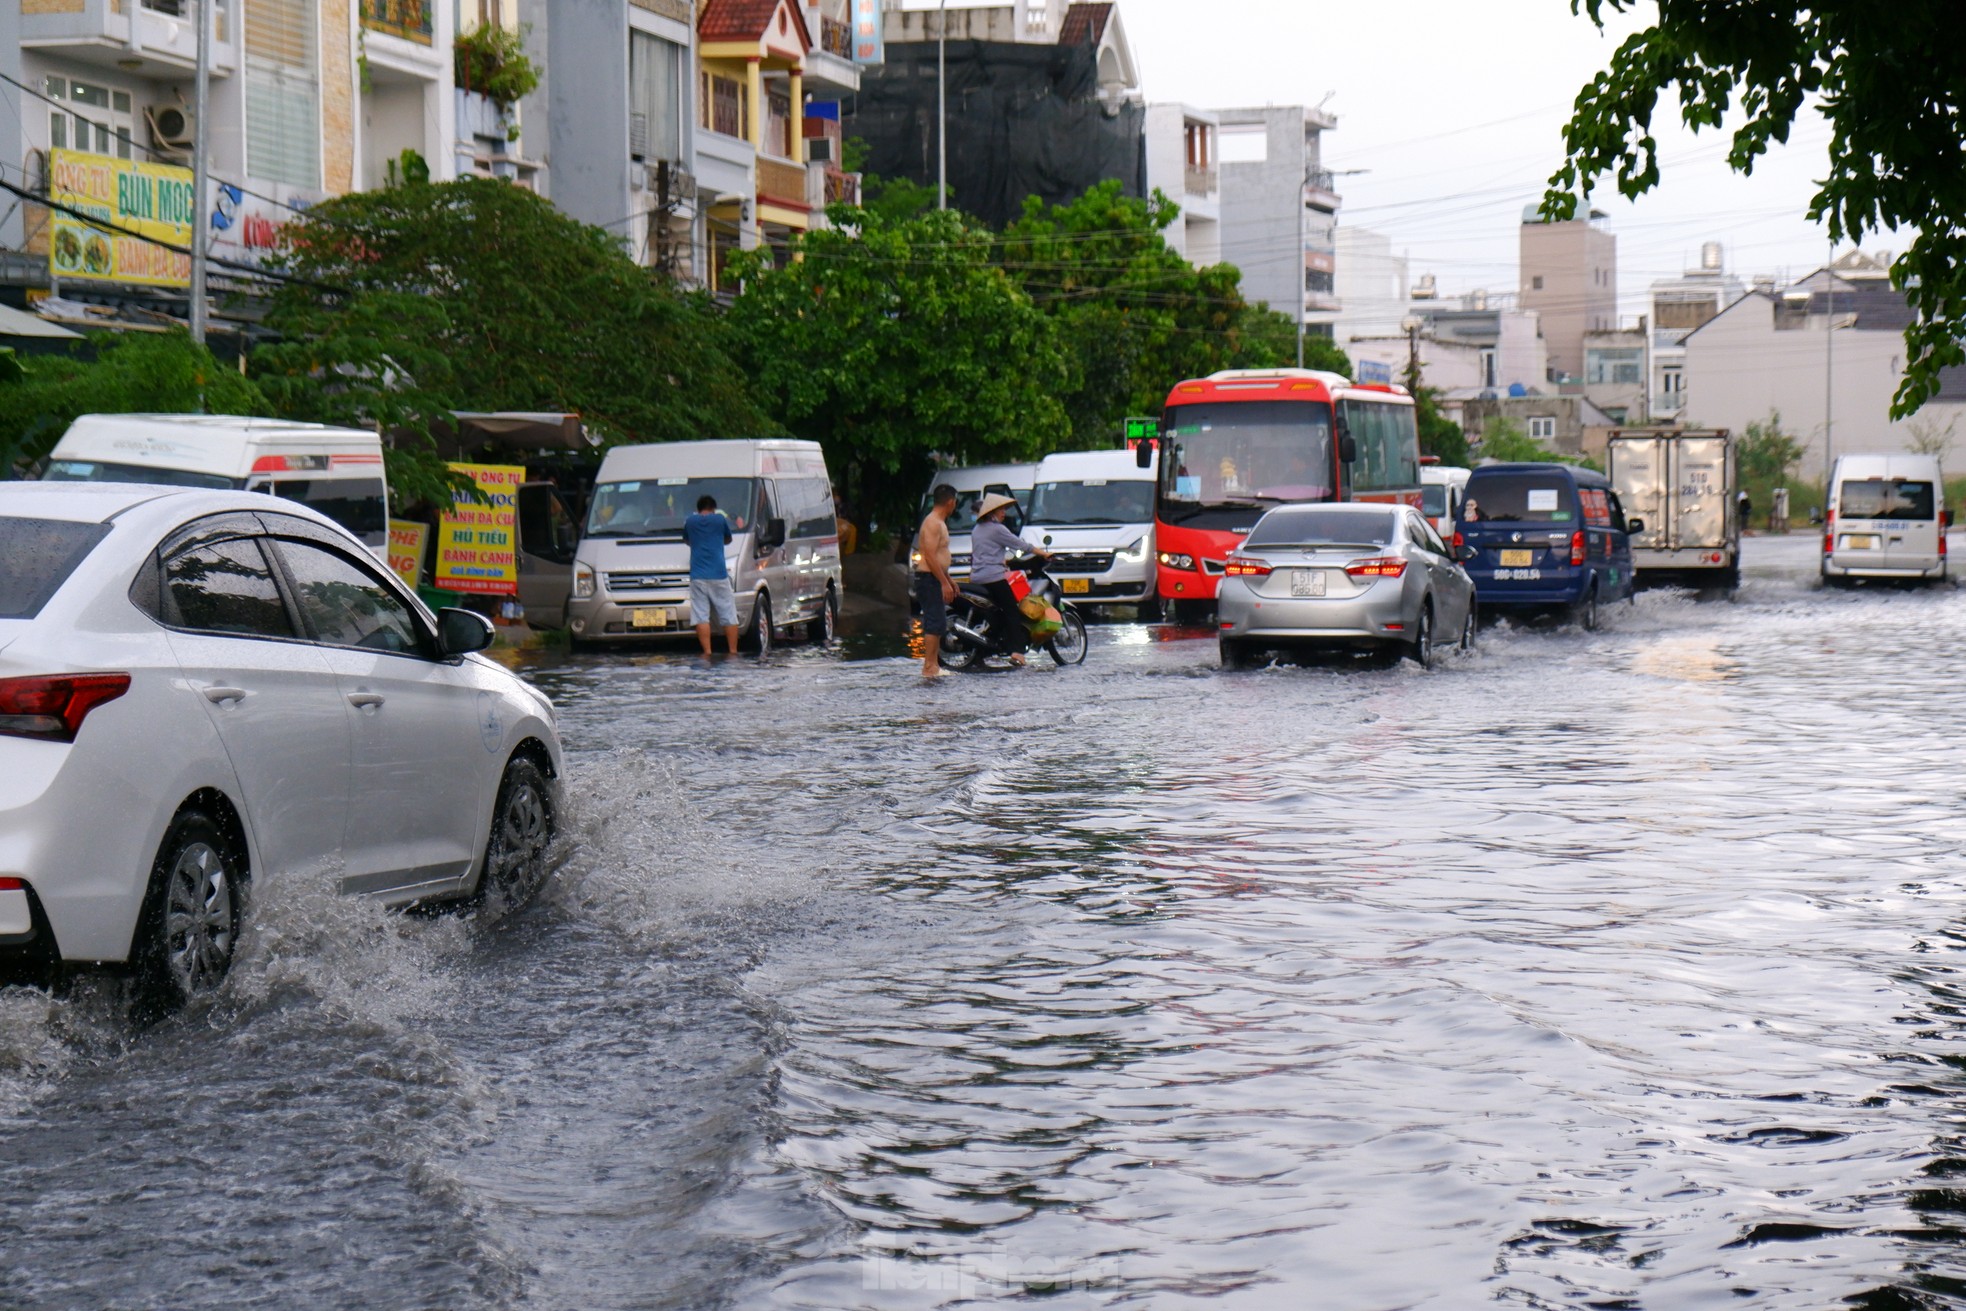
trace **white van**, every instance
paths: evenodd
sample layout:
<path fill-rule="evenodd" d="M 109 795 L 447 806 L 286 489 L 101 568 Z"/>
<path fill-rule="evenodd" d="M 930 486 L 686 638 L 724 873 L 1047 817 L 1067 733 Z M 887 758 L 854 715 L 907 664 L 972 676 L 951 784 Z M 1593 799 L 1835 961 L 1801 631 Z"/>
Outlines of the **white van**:
<path fill-rule="evenodd" d="M 1068 597 L 1087 603 L 1154 605 L 1157 589 L 1154 537 L 1156 458 L 1142 469 L 1133 450 L 1113 450 L 1054 454 L 1042 460 L 1024 515 L 1023 538 L 1053 554 L 1049 571 Z"/>
<path fill-rule="evenodd" d="M 1028 507 L 1038 465 L 1033 463 L 967 467 L 947 470 L 934 476 L 922 499 L 920 514 L 924 518 L 931 507 L 934 486 L 948 484 L 957 490 L 957 507 L 947 522 L 951 553 L 950 576 L 959 583 L 968 578 L 970 572 L 971 534 L 974 527 L 976 507 L 987 493 L 1011 495 L 1018 503 L 1017 515 Z M 919 571 L 919 554 L 911 549 L 911 570 Z"/>
<path fill-rule="evenodd" d="M 1943 580 L 1947 573 L 1946 529 L 1950 526 L 1951 512 L 1945 507 L 1943 476 L 1936 456 L 1905 453 L 1854 454 L 1837 457 L 1832 471 L 1822 551 L 1821 576 L 1827 585 L 1859 577 Z"/>
<path fill-rule="evenodd" d="M 731 523 L 734 538 L 726 553 L 741 628 L 751 649 L 766 650 L 790 627 L 801 624 L 810 639 L 825 642 L 833 636 L 843 589 L 838 532 L 830 481 L 820 446 L 808 441 L 768 439 L 685 442 L 615 447 L 604 457 L 573 564 L 573 594 L 566 611 L 575 642 L 659 639 L 693 633 L 689 607 L 689 551 L 680 529 L 702 495 L 711 495 Z"/>
<path fill-rule="evenodd" d="M 1420 469 L 1422 499 L 1422 512 L 1444 541 L 1451 541 L 1471 471 L 1467 468 L 1423 463 Z"/>
<path fill-rule="evenodd" d="M 174 414 L 95 414 L 77 417 L 55 447 L 43 475 L 43 480 L 137 483 L 262 491 L 307 504 L 348 529 L 380 556 L 386 556 L 388 513 L 382 444 L 376 432 L 264 418 Z"/>

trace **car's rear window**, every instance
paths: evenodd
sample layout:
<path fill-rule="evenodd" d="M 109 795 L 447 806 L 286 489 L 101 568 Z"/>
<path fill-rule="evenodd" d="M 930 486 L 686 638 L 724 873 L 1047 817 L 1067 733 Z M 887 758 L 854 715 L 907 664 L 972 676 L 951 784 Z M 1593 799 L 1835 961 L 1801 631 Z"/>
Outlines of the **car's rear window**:
<path fill-rule="evenodd" d="M 1246 545 L 1255 548 L 1324 545 L 1388 545 L 1393 539 L 1395 515 L 1391 509 L 1385 512 L 1308 507 L 1272 511 L 1261 519 L 1246 539 Z"/>
<path fill-rule="evenodd" d="M 1934 484 L 1924 481 L 1898 481 L 1871 479 L 1845 481 L 1840 485 L 1838 501 L 1839 516 L 1844 519 L 1874 519 L 1931 520 L 1935 518 Z"/>
<path fill-rule="evenodd" d="M 0 559 L 7 563 L 0 571 L 0 619 L 33 619 L 96 545 L 110 532 L 107 524 L 0 516 Z"/>
<path fill-rule="evenodd" d="M 1531 523 L 1575 523 L 1578 514 L 1576 500 L 1570 483 L 1561 474 L 1524 474 L 1500 474 L 1472 479 L 1465 490 L 1461 517 L 1464 522 Z"/>

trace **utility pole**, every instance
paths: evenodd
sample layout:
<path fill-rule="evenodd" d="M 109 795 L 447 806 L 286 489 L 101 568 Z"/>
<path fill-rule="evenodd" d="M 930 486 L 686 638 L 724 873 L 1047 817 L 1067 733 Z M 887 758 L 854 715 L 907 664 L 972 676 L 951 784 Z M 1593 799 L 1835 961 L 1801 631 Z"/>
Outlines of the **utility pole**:
<path fill-rule="evenodd" d="M 938 12 L 938 163 L 937 209 L 942 211 L 947 209 L 947 122 L 946 99 L 946 0 L 940 0 Z"/>
<path fill-rule="evenodd" d="M 1824 439 L 1825 458 L 1824 471 L 1825 496 L 1828 489 L 1833 447 L 1833 355 L 1835 302 L 1834 245 L 1832 240 L 1830 247 L 1830 259 L 1825 270 L 1828 275 L 1826 287 L 1827 305 L 1826 321 L 1825 408 Z"/>
<path fill-rule="evenodd" d="M 206 340 L 208 310 L 207 293 L 208 171 L 208 120 L 212 27 L 211 0 L 195 0 L 197 17 L 193 160 L 194 182 L 194 202 L 192 219 L 189 319 L 191 340 L 202 346 Z"/>

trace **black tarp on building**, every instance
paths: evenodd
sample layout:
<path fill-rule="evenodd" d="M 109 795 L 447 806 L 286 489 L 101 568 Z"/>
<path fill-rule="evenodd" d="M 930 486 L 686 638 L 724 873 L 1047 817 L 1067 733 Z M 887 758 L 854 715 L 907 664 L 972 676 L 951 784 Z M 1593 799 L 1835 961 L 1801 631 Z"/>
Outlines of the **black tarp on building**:
<path fill-rule="evenodd" d="M 1060 46 L 964 40 L 947 43 L 948 176 L 952 205 L 999 227 L 1020 215 L 1025 197 L 1035 195 L 1049 203 L 1066 203 L 1101 181 L 1118 179 L 1129 196 L 1145 196 L 1144 108 L 1135 102 L 1109 103 L 1098 98 L 1097 51 L 1093 45 Z M 884 65 L 863 68 L 860 94 L 844 106 L 843 135 L 863 139 L 869 147 L 865 170 L 882 177 L 904 177 L 933 187 L 937 171 L 937 51 L 934 43 L 889 44 Z"/>

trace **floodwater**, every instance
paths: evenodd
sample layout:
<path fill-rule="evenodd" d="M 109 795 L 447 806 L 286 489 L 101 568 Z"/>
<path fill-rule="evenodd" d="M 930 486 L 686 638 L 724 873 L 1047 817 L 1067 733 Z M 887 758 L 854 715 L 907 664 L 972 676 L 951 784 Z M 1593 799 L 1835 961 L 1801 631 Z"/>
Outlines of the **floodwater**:
<path fill-rule="evenodd" d="M 322 894 L 304 871 L 262 879 L 247 953 L 215 1004 L 140 1034 L 127 1027 L 113 984 L 0 995 L 0 1304 L 9 1308 L 923 1308 L 1033 1299 L 1052 1307 L 1949 1307 L 1966 1305 L 1966 777 L 1961 770 L 1966 592 L 1819 592 L 1808 538 L 1754 541 L 1736 602 L 1649 593 L 1597 632 L 1499 627 L 1437 670 L 1295 667 L 1220 674 L 1208 634 L 1098 627 L 1086 665 L 918 683 L 885 623 L 844 644 L 704 667 L 681 655 L 539 658 L 529 671 L 563 709 L 575 853 L 541 902 L 500 922 L 391 916 Z"/>

